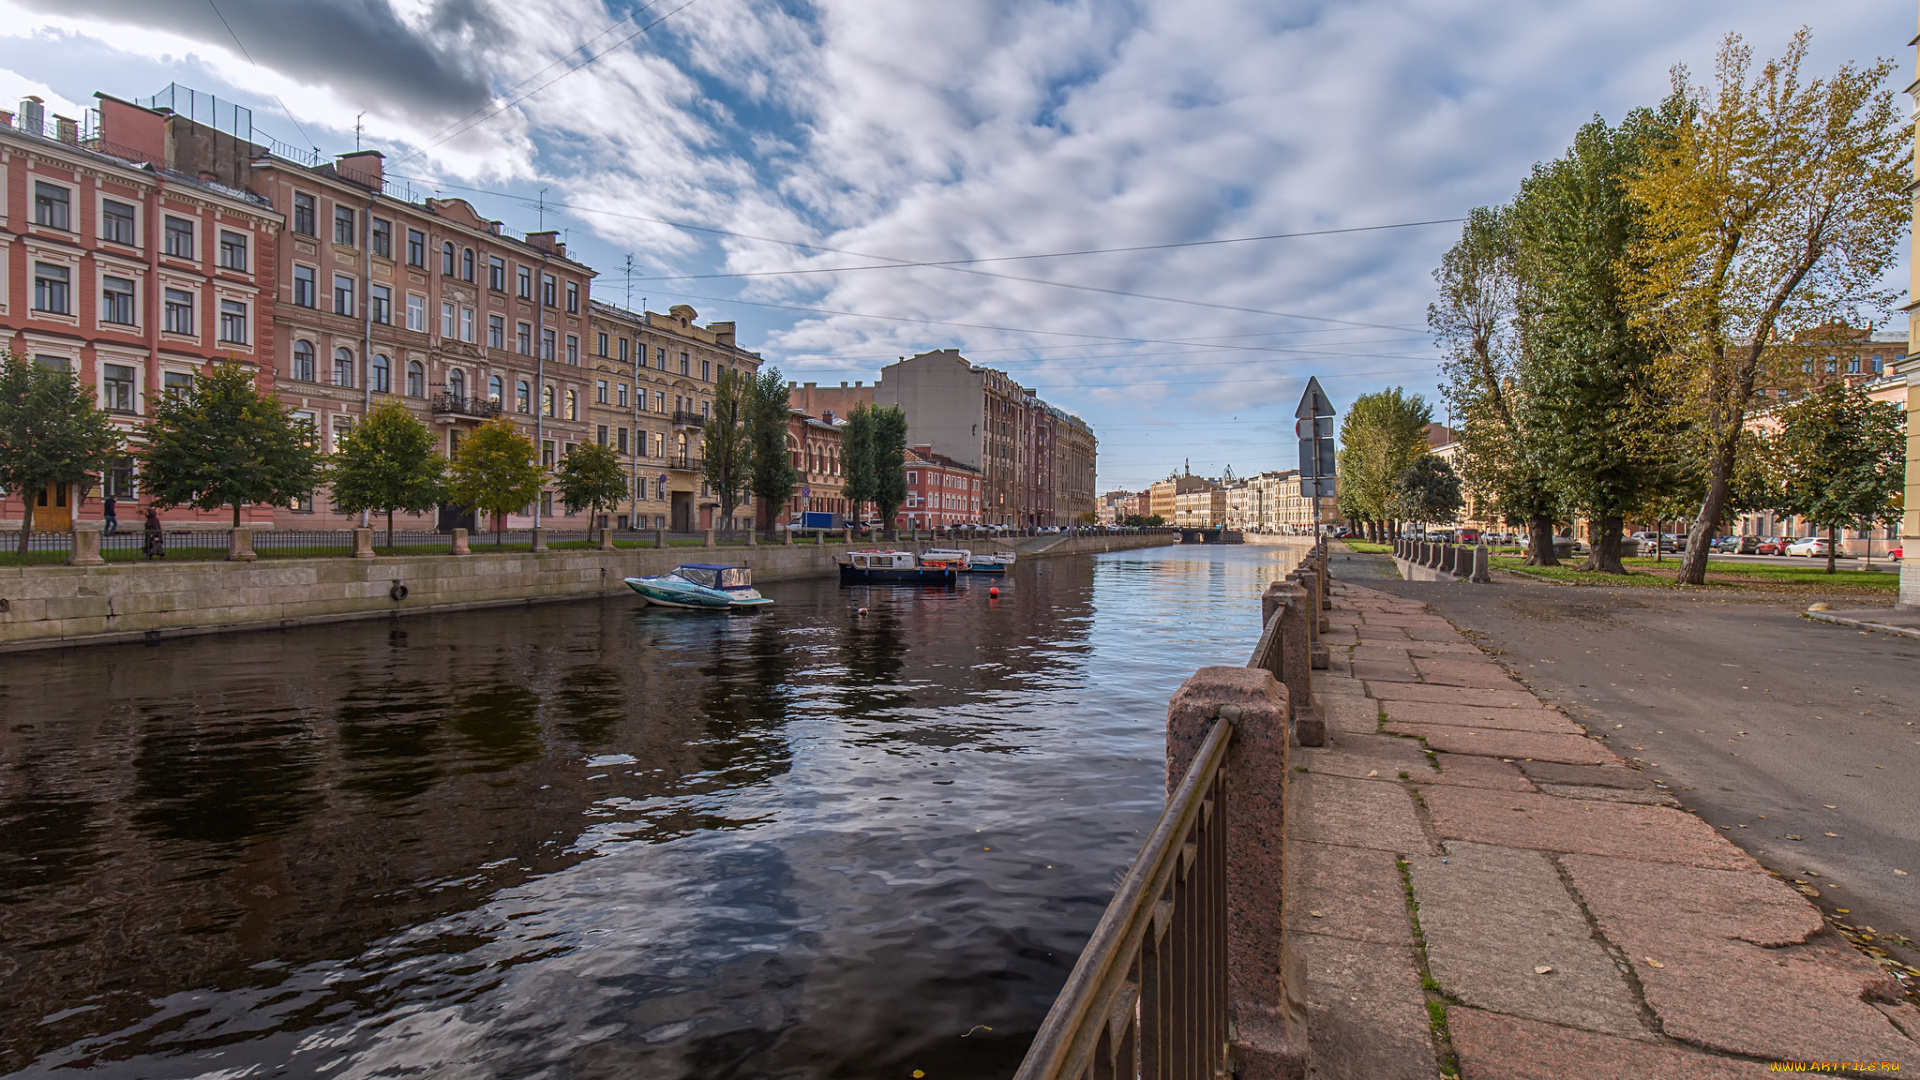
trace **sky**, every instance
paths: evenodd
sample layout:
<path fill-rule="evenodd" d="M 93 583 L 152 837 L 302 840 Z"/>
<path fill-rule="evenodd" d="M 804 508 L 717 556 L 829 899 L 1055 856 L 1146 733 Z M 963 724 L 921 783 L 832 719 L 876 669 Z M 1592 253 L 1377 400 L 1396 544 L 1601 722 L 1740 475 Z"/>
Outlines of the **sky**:
<path fill-rule="evenodd" d="M 1471 207 L 1506 201 L 1534 162 L 1561 154 L 1582 122 L 1660 100 L 1678 63 L 1704 78 L 1723 35 L 1736 31 L 1763 57 L 1777 55 L 1802 24 L 1813 30 L 1812 71 L 1892 57 L 1896 89 L 1908 82 L 1915 10 L 1879 0 L 1663 0 L 1302 3 L 1295 0 L 895 0 L 660 0 L 645 7 L 620 0 L 0 0 L 0 103 L 39 93 L 53 112 L 79 117 L 97 92 L 143 99 L 174 82 L 251 108 L 255 133 L 331 156 L 363 144 L 421 196 L 462 197 L 512 229 L 563 228 L 571 252 L 598 269 L 597 299 L 660 311 L 677 302 L 739 325 L 740 341 L 793 381 L 874 381 L 883 365 L 919 351 L 955 347 L 1089 421 L 1099 439 L 1098 486 L 1134 490 L 1179 469 L 1240 476 L 1295 466 L 1292 414 L 1308 376 L 1317 375 L 1338 409 L 1365 392 L 1398 385 L 1438 402 L 1438 353 L 1424 327 L 1433 269 Z"/>

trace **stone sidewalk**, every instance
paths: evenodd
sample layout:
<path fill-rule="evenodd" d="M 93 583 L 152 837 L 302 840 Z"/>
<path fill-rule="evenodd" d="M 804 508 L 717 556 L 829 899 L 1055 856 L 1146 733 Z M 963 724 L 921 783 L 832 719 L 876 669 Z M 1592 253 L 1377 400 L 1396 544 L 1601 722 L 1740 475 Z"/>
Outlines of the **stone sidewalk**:
<path fill-rule="evenodd" d="M 1353 584 L 1336 582 L 1330 632 L 1331 669 L 1314 675 L 1315 699 L 1329 726 L 1329 746 L 1293 749 L 1286 919 L 1307 972 L 1313 1075 L 1326 1080 L 1393 1080 L 1458 1075 L 1468 1080 L 1545 1080 L 1549 1078 L 1699 1080 L 1774 1075 L 1769 1062 L 1887 1062 L 1920 1072 L 1920 1010 L 1903 1001 L 1901 986 L 1824 924 L 1819 910 L 1557 710 L 1550 709 L 1425 606 Z"/>

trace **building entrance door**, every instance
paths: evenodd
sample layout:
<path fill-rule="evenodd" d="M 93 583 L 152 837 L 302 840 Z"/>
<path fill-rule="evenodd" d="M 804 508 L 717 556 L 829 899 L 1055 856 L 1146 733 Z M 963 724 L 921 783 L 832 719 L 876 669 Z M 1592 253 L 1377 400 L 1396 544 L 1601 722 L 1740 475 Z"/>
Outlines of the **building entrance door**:
<path fill-rule="evenodd" d="M 40 490 L 36 496 L 33 523 L 34 530 L 49 532 L 70 530 L 74 521 L 69 496 L 69 486 L 64 484 L 54 484 Z"/>
<path fill-rule="evenodd" d="M 671 508 L 672 532 L 690 533 L 694 531 L 694 497 L 691 491 L 684 492 L 676 491 L 671 493 Z"/>

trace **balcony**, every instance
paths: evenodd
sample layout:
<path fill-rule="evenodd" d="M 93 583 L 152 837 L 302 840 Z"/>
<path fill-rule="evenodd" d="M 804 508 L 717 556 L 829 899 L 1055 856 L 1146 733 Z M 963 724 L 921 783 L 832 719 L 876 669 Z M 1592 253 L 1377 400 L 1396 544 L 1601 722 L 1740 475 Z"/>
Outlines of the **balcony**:
<path fill-rule="evenodd" d="M 669 459 L 666 463 L 665 467 L 671 470 L 688 471 L 698 473 L 703 471 L 704 467 L 703 459 L 696 457 L 678 456 Z"/>
<path fill-rule="evenodd" d="M 703 427 L 707 417 L 699 413 L 677 410 L 672 415 L 672 424 L 676 427 Z"/>
<path fill-rule="evenodd" d="M 466 397 L 444 392 L 432 399 L 431 409 L 434 416 L 467 417 L 484 420 L 499 416 L 503 408 L 500 403 L 489 399 Z"/>

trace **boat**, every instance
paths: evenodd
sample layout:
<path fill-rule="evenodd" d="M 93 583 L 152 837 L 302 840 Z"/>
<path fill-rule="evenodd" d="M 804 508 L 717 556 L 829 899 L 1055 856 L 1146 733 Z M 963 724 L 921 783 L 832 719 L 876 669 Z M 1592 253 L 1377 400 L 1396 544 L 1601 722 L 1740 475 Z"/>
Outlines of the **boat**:
<path fill-rule="evenodd" d="M 751 608 L 769 605 L 773 602 L 752 588 L 750 567 L 713 564 L 686 564 L 665 575 L 624 579 L 625 583 L 651 605 L 690 609 L 713 609 Z"/>
<path fill-rule="evenodd" d="M 968 549 L 927 549 L 920 554 L 921 564 L 937 564 L 952 565 L 959 573 L 998 575 L 1005 575 L 1013 557 L 1009 554 L 1004 561 L 994 555 L 976 555 Z"/>
<path fill-rule="evenodd" d="M 839 565 L 840 584 L 925 584 L 950 586 L 956 583 L 959 571 L 954 564 L 939 561 L 926 565 L 912 552 L 868 549 L 849 553 Z"/>

